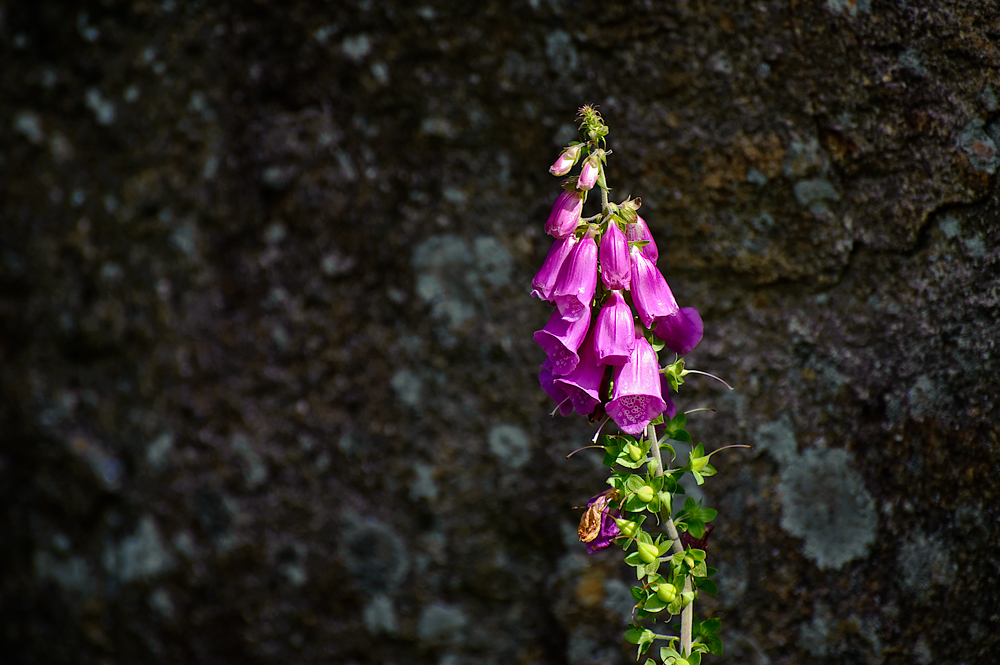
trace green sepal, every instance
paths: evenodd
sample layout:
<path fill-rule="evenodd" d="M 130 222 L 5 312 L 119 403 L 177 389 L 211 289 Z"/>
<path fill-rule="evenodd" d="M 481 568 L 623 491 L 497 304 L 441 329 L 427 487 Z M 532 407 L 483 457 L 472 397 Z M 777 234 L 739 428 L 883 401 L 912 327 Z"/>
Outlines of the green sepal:
<path fill-rule="evenodd" d="M 706 558 L 706 554 L 704 550 L 692 548 L 688 550 L 689 555 L 696 561 L 704 561 Z"/>
<path fill-rule="evenodd" d="M 674 648 L 670 647 L 661 647 L 659 652 L 660 658 L 664 663 L 668 662 L 668 659 L 675 659 L 681 658 L 680 654 Z M 678 638 L 670 638 L 675 640 Z"/>
<path fill-rule="evenodd" d="M 691 569 L 691 574 L 696 578 L 707 578 L 707 569 L 706 564 L 702 561 L 698 561 Z"/>
<path fill-rule="evenodd" d="M 646 592 L 640 587 L 634 586 L 629 589 L 630 593 L 635 601 L 639 602 L 643 601 L 646 597 Z"/>

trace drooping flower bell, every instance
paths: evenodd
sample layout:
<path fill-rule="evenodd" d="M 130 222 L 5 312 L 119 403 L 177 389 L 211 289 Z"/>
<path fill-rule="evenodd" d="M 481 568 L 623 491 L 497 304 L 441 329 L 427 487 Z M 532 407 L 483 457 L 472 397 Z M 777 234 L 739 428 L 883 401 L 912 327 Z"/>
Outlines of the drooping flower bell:
<path fill-rule="evenodd" d="M 589 190 L 596 184 L 599 174 L 599 163 L 598 165 L 599 155 L 595 153 L 585 160 L 581 168 L 581 172 L 577 181 L 577 188 L 584 191 Z"/>
<path fill-rule="evenodd" d="M 566 147 L 548 171 L 553 175 L 561 177 L 567 175 L 575 164 L 580 154 L 582 145 L 578 145 Z"/>
<path fill-rule="evenodd" d="M 679 308 L 666 281 L 660 272 L 650 260 L 636 246 L 632 246 L 630 251 L 631 267 L 631 281 L 630 290 L 637 313 L 645 326 L 650 329 L 654 320 L 660 317 L 668 317 L 677 313 Z"/>
<path fill-rule="evenodd" d="M 648 243 L 641 247 L 641 251 L 654 265 L 658 259 L 658 249 L 654 239 L 645 222 L 641 216 L 637 216 L 636 222 L 626 225 L 625 233 L 626 237 L 629 242 L 636 242 L 645 241 Z"/>
<path fill-rule="evenodd" d="M 600 403 L 600 388 L 605 366 L 597 362 L 594 351 L 594 335 L 592 329 L 578 351 L 579 361 L 573 370 L 565 375 L 554 379 L 554 384 L 563 390 L 572 402 L 575 409 L 580 415 L 588 415 L 592 413 L 596 405 Z"/>
<path fill-rule="evenodd" d="M 694 307 L 679 308 L 673 315 L 660 316 L 655 319 L 657 325 L 653 330 L 654 334 L 664 342 L 666 347 L 679 355 L 683 355 L 689 352 L 699 343 L 703 336 L 704 326 L 700 315 Z"/>
<path fill-rule="evenodd" d="M 591 304 L 596 289 L 598 258 L 598 247 L 592 236 L 592 231 L 588 231 L 581 241 L 574 247 L 564 262 L 551 296 L 562 316 L 570 320 L 576 320 L 585 314 L 589 314 Z"/>
<path fill-rule="evenodd" d="M 631 270 L 628 243 L 625 235 L 613 220 L 609 222 L 608 228 L 601 240 L 599 255 L 602 281 L 608 289 L 617 290 L 628 289 L 630 284 L 630 274 Z"/>
<path fill-rule="evenodd" d="M 614 504 L 618 497 L 618 492 L 614 489 L 609 489 L 594 497 L 588 502 L 586 512 L 582 515 L 578 528 L 578 536 L 581 542 L 586 543 L 587 551 L 592 554 L 609 547 L 614 539 L 618 537 L 621 532 L 615 518 L 619 517 L 619 511 Z"/>
<path fill-rule="evenodd" d="M 555 201 L 545 226 L 545 232 L 556 238 L 566 238 L 574 232 L 579 222 L 583 205 L 584 194 L 578 191 L 570 190 L 564 190 Z"/>
<path fill-rule="evenodd" d="M 635 436 L 640 436 L 648 424 L 666 410 L 666 404 L 662 396 L 660 379 L 655 351 L 642 334 L 636 333 L 634 350 L 628 361 L 620 367 L 615 368 L 612 398 L 606 407 L 606 412 L 625 433 Z"/>
<path fill-rule="evenodd" d="M 563 264 L 579 240 L 573 235 L 565 238 L 557 239 L 552 245 L 543 263 L 541 268 L 532 281 L 533 289 L 530 295 L 545 300 L 551 300 L 551 294 L 560 273 Z"/>
<path fill-rule="evenodd" d="M 570 415 L 573 410 L 573 404 L 562 389 L 562 388 L 554 384 L 554 378 L 552 372 L 552 362 L 548 357 L 541 367 L 539 374 L 539 381 L 542 388 L 558 405 L 559 413 L 564 417 Z"/>
<path fill-rule="evenodd" d="M 635 329 L 631 309 L 625 301 L 621 291 L 612 290 L 609 299 L 601 309 L 596 319 L 595 342 L 595 355 L 598 363 L 617 365 L 623 365 L 629 358 L 634 348 L 635 342 Z"/>
<path fill-rule="evenodd" d="M 578 351 L 585 338 L 590 325 L 589 308 L 585 315 L 574 321 L 564 318 L 558 310 L 554 311 L 544 329 L 534 332 L 533 339 L 542 347 L 551 363 L 552 376 L 562 376 L 572 371 L 577 365 L 579 361 Z"/>

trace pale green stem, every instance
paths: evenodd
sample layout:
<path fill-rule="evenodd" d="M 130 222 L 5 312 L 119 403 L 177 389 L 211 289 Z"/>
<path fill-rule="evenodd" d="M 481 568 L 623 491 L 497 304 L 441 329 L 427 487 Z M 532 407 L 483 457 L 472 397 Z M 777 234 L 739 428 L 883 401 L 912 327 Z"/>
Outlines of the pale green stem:
<path fill-rule="evenodd" d="M 682 609 L 681 620 L 680 653 L 685 658 L 690 655 L 692 641 L 693 619 L 693 602 L 687 605 Z M 668 537 L 672 539 L 672 549 L 676 554 L 684 551 L 670 511 L 661 508 L 661 516 L 664 522 Z M 650 424 L 647 428 L 646 433 L 656 465 L 654 475 L 659 476 L 663 475 L 663 467 L 660 449 L 659 441 L 655 433 L 655 427 Z M 688 592 L 692 591 L 690 577 L 686 577 L 683 591 Z"/>

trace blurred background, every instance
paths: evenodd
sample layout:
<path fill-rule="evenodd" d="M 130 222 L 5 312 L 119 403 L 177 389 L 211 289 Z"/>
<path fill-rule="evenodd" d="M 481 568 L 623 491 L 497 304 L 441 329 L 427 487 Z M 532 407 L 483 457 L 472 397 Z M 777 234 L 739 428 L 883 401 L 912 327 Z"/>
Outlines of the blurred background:
<path fill-rule="evenodd" d="M 156 0 L 72 2 L 0 0 L 0 660 L 6 663 L 240 663 L 623 664 L 635 661 L 621 634 L 630 612 L 629 575 L 615 550 L 588 557 L 575 535 L 579 507 L 604 488 L 599 450 L 564 458 L 594 433 L 584 418 L 558 419 L 536 379 L 543 352 L 530 340 L 550 311 L 527 293 L 551 241 L 541 230 L 559 185 L 546 169 L 574 133 L 577 107 L 596 103 L 608 124 L 612 197 L 638 196 L 661 251 L 659 263 L 681 305 L 700 309 L 706 332 L 688 365 L 726 377 L 736 390 L 692 376 L 677 401 L 681 408 L 714 407 L 690 417 L 690 430 L 708 449 L 748 443 L 712 458 L 720 473 L 695 495 L 720 511 L 708 548 L 721 594 L 698 601 L 698 613 L 723 617 L 724 663 L 994 663 L 1000 642 L 1000 347 L 1000 231 L 996 172 L 1000 162 L 1000 9 L 990 3 L 868 0 L 594 2 L 590 0 L 281 2 Z"/>

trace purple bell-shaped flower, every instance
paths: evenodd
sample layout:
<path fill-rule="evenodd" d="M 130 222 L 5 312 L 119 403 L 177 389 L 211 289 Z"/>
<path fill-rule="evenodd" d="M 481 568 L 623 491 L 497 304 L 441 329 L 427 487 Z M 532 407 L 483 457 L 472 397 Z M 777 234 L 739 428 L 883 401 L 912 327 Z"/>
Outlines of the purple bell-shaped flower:
<path fill-rule="evenodd" d="M 574 232 L 579 222 L 583 204 L 584 193 L 571 190 L 564 190 L 555 201 L 545 226 L 545 232 L 556 238 L 566 238 Z"/>
<path fill-rule="evenodd" d="M 654 334 L 664 342 L 666 347 L 679 355 L 683 355 L 689 352 L 699 343 L 703 336 L 704 326 L 700 315 L 694 307 L 679 308 L 673 315 L 660 316 L 655 319 L 657 325 L 653 330 Z"/>
<path fill-rule="evenodd" d="M 600 401 L 600 387 L 604 372 L 604 365 L 599 363 L 596 359 L 594 351 L 594 335 L 592 330 L 579 349 L 579 361 L 574 369 L 570 373 L 554 379 L 554 384 L 562 389 L 572 402 L 575 409 L 580 415 L 589 415 Z"/>
<path fill-rule="evenodd" d="M 637 313 L 645 326 L 650 329 L 654 320 L 660 317 L 668 317 L 677 313 L 679 308 L 666 281 L 660 272 L 655 266 L 636 246 L 632 246 L 630 251 L 631 267 L 631 281 L 630 290 Z"/>
<path fill-rule="evenodd" d="M 614 221 L 610 221 L 607 230 L 601 240 L 599 254 L 602 281 L 608 289 L 616 290 L 629 289 L 631 265 L 630 267 L 629 248 L 625 235 Z"/>
<path fill-rule="evenodd" d="M 637 216 L 637 221 L 634 223 L 626 224 L 625 233 L 627 240 L 631 242 L 647 241 L 647 244 L 641 247 L 641 251 L 654 265 L 658 259 L 658 249 L 651 233 L 647 225 L 641 216 Z"/>
<path fill-rule="evenodd" d="M 614 290 L 607 301 L 598 314 L 596 321 L 595 344 L 595 356 L 600 364 L 623 365 L 629 358 L 634 348 L 635 342 L 635 329 L 631 309 L 625 301 L 621 291 Z"/>
<path fill-rule="evenodd" d="M 590 325 L 589 310 L 585 315 L 574 321 L 563 318 L 557 309 L 544 328 L 534 333 L 533 338 L 543 349 L 551 362 L 552 376 L 561 376 L 569 373 L 576 367 L 579 361 L 578 351 L 585 338 Z"/>
<path fill-rule="evenodd" d="M 554 378 L 552 372 L 552 363 L 549 358 L 542 364 L 539 374 L 539 381 L 542 388 L 557 404 L 559 409 L 559 413 L 563 416 L 567 416 L 571 414 L 573 410 L 573 404 L 561 387 L 554 384 Z"/>
<path fill-rule="evenodd" d="M 634 436 L 640 436 L 646 426 L 666 410 L 666 403 L 662 397 L 661 386 L 656 355 L 648 341 L 641 334 L 636 334 L 634 350 L 628 361 L 623 366 L 615 368 L 612 400 L 606 405 L 606 412 L 624 432 Z"/>
<path fill-rule="evenodd" d="M 551 294 L 565 261 L 579 240 L 573 235 L 565 238 L 557 239 L 552 245 L 543 263 L 541 268 L 532 281 L 533 288 L 531 295 L 547 301 L 551 299 Z"/>
<path fill-rule="evenodd" d="M 562 315 L 569 320 L 576 320 L 589 312 L 596 288 L 598 259 L 598 248 L 589 231 L 573 249 L 564 262 L 551 297 Z"/>

